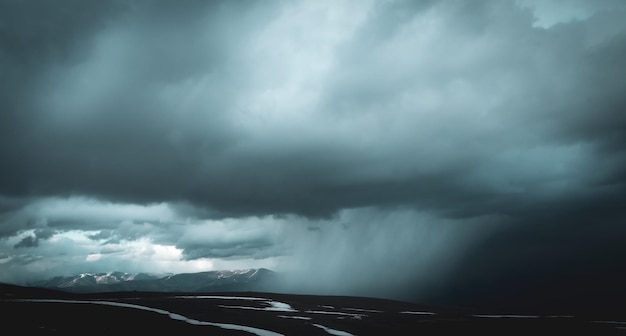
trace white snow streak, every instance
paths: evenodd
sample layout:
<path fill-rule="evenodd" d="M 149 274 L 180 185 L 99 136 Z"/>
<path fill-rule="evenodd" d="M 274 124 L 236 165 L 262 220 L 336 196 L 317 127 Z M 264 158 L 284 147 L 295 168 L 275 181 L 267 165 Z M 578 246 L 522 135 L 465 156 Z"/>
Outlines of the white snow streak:
<path fill-rule="evenodd" d="M 355 319 L 360 319 L 363 317 L 367 316 L 368 315 L 361 314 L 345 313 L 341 312 L 337 312 L 321 311 L 308 310 L 304 312 L 306 313 L 321 314 L 335 315 L 348 316 Z"/>
<path fill-rule="evenodd" d="M 297 319 L 302 320 L 310 320 L 313 318 L 302 316 L 294 316 L 282 315 L 278 315 L 279 318 Z"/>
<path fill-rule="evenodd" d="M 264 311 L 285 312 L 296 312 L 298 311 L 291 308 L 291 307 L 287 305 L 287 307 L 278 306 L 268 307 L 260 307 L 238 306 L 234 306 L 220 305 L 218 306 L 222 308 L 237 309 L 255 310 Z"/>
<path fill-rule="evenodd" d="M 379 310 L 369 309 L 351 308 L 342 308 L 345 310 L 355 311 L 364 312 L 377 313 L 381 313 L 383 312 Z"/>
<path fill-rule="evenodd" d="M 182 296 L 175 296 L 172 298 L 183 299 L 215 299 L 234 300 L 238 300 L 259 301 L 269 301 L 271 300 L 266 298 L 248 297 L 226 296 L 203 295 L 202 295 L 186 295 Z"/>
<path fill-rule="evenodd" d="M 265 307 L 261 308 L 259 307 L 237 306 L 230 306 L 220 305 L 220 307 L 225 308 L 233 308 L 255 310 L 273 311 L 284 312 L 296 312 L 297 310 L 293 309 L 289 304 L 265 298 L 249 297 L 222 296 L 210 296 L 202 295 L 200 296 L 176 296 L 173 298 L 192 299 L 211 299 L 234 300 L 257 301 L 261 301 L 265 303 L 270 305 L 270 307 Z"/>
<path fill-rule="evenodd" d="M 203 325 L 219 327 L 223 329 L 238 330 L 248 332 L 260 336 L 284 336 L 282 334 L 267 330 L 252 327 L 233 324 L 220 323 L 200 321 L 199 320 L 191 319 L 179 314 L 174 313 L 161 309 L 132 304 L 106 301 L 91 301 L 69 300 L 45 299 L 27 299 L 17 301 L 36 302 L 63 303 L 78 304 L 94 304 L 112 306 L 136 309 L 158 313 L 169 317 L 174 320 L 179 320 L 194 325 Z"/>
<path fill-rule="evenodd" d="M 434 315 L 437 314 L 433 312 L 421 311 L 402 311 L 401 314 L 406 314 L 423 315 Z"/>

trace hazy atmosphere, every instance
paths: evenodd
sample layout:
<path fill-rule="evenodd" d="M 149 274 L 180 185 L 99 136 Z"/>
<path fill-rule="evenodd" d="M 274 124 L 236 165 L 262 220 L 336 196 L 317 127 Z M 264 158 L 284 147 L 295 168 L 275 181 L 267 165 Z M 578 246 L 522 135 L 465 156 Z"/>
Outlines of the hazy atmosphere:
<path fill-rule="evenodd" d="M 519 1 L 81 1 L 0 0 L 0 282 L 20 283 L 83 272 L 187 272 L 264 267 L 285 274 L 284 291 L 390 297 L 421 302 L 460 302 L 480 300 L 528 300 L 545 297 L 595 299 L 614 297 L 626 281 L 626 6 L 625 0 Z"/>

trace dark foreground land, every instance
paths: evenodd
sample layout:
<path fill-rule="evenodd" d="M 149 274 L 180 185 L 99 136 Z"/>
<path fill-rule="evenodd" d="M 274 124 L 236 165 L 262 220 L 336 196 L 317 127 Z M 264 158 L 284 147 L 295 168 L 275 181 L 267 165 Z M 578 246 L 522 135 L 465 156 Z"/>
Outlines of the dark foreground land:
<path fill-rule="evenodd" d="M 342 336 L 357 335 L 457 335 L 466 334 L 489 335 L 534 335 L 539 334 L 626 335 L 626 320 L 617 316 L 571 315 L 525 315 L 470 311 L 429 307 L 398 301 L 356 297 L 296 295 L 248 292 L 197 294 L 127 292 L 99 294 L 76 294 L 7 285 L 0 285 L 0 306 L 4 330 L 28 334 L 98 334 L 139 332 L 143 334 L 202 335 L 334 335 Z"/>

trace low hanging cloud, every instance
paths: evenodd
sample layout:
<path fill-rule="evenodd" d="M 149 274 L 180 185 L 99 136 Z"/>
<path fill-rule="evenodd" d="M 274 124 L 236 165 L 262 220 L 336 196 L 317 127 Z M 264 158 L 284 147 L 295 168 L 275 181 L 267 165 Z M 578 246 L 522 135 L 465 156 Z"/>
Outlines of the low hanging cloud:
<path fill-rule="evenodd" d="M 618 238 L 626 235 L 620 224 L 626 216 L 619 206 L 624 199 L 626 81 L 626 6 L 620 1 L 574 1 L 557 6 L 539 1 L 378 1 L 304 2 L 153 1 L 149 2 L 105 1 L 94 3 L 70 0 L 52 3 L 1 1 L 0 18 L 0 112 L 0 234 L 2 267 L 41 257 L 30 273 L 50 274 L 44 263 L 65 254 L 55 254 L 55 235 L 82 233 L 70 244 L 93 262 L 122 267 L 130 262 L 104 256 L 132 255 L 132 244 L 162 246 L 179 262 L 210 261 L 210 267 L 260 265 L 292 270 L 292 288 L 310 291 L 399 294 L 387 288 L 418 288 L 407 296 L 429 293 L 465 292 L 464 277 L 476 288 L 489 283 L 490 276 L 511 283 L 508 265 L 513 259 L 528 278 L 553 278 L 569 272 L 577 257 L 605 244 L 618 252 L 593 254 L 593 272 L 606 272 L 621 280 L 625 275 L 602 267 L 606 261 L 622 262 Z M 381 275 L 389 267 L 403 270 L 390 277 Z M 315 274 L 324 274 L 328 283 L 311 281 Z M 341 286 L 339 274 L 355 274 Z"/>
<path fill-rule="evenodd" d="M 38 229 L 33 232 L 33 234 L 25 237 L 16 244 L 15 243 L 14 248 L 37 247 L 39 244 L 40 240 L 44 240 L 49 238 L 54 235 L 55 231 L 51 230 Z"/>

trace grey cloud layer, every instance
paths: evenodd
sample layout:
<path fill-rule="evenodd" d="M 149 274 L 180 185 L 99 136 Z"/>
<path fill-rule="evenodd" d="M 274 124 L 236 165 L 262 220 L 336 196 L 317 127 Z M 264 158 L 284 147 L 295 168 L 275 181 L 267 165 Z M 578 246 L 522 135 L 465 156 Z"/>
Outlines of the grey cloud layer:
<path fill-rule="evenodd" d="M 33 234 L 23 238 L 21 241 L 14 245 L 14 248 L 31 247 L 36 247 L 39 245 L 39 241 L 47 239 L 53 236 L 55 232 L 52 230 L 41 229 L 33 231 Z"/>
<path fill-rule="evenodd" d="M 507 223 L 459 262 L 458 273 L 476 275 L 476 282 L 486 282 L 464 266 L 488 258 L 494 266 L 483 271 L 489 275 L 510 259 L 523 258 L 529 271 L 543 253 L 528 252 L 526 243 L 534 240 L 539 251 L 563 250 L 552 262 L 566 268 L 576 255 L 626 233 L 619 225 L 626 217 L 618 205 L 624 201 L 626 105 L 626 9 L 616 1 L 576 1 L 559 11 L 538 1 L 528 1 L 389 1 L 324 3 L 320 2 L 165 2 L 68 2 L 48 8 L 34 2 L 2 1 L 0 36 L 0 156 L 2 163 L 0 178 L 0 235 L 7 238 L 25 230 L 91 228 L 93 239 L 107 241 L 148 236 L 184 249 L 184 258 L 260 258 L 298 252 L 279 244 L 281 235 L 306 238 L 301 245 L 308 247 L 316 232 L 329 232 L 315 221 L 340 223 L 344 209 L 362 208 L 391 213 L 426 211 L 437 224 L 456 219 L 468 223 L 496 217 Z M 162 223 L 136 214 L 86 222 L 84 216 L 36 222 L 39 198 L 79 195 L 117 203 L 146 204 L 168 202 L 178 213 Z M 271 225 L 263 232 L 220 239 L 199 232 L 197 240 L 178 227 L 180 218 L 248 218 L 288 214 L 299 225 L 320 227 L 321 231 L 288 232 Z M 601 256 L 619 263 L 623 250 L 614 239 L 607 242 L 619 252 Z M 21 250 L 37 245 L 38 234 L 17 243 Z M 356 255 L 344 254 L 336 269 L 360 259 Z M 335 229 L 329 240 L 360 236 Z M 401 252 L 388 254 L 398 258 L 416 251 L 407 242 Z M 403 222 L 410 237 L 421 233 L 407 229 L 418 220 L 409 216 Z M 313 247 L 301 256 L 315 265 Z M 407 283 L 418 276 L 406 274 Z"/>
<path fill-rule="evenodd" d="M 86 232 L 86 237 L 92 240 L 94 245 L 100 244 L 102 249 L 94 250 L 90 253 L 109 253 L 108 246 L 148 237 L 154 243 L 174 246 L 182 250 L 184 259 L 211 258 L 263 258 L 285 254 L 285 248 L 281 243 L 279 235 L 281 228 L 288 220 L 257 219 L 214 221 L 203 221 L 180 212 L 176 211 L 176 207 L 166 204 L 154 204 L 145 206 L 110 203 L 76 197 L 66 199 L 58 198 L 38 200 L 25 207 L 4 214 L 2 239 L 14 238 L 25 232 L 29 233 L 14 244 L 15 248 L 37 247 L 40 241 L 48 239 L 58 232 L 79 231 Z"/>
<path fill-rule="evenodd" d="M 586 187 L 602 181 L 619 179 L 622 166 L 623 93 L 623 16 L 601 12 L 588 21 L 565 24 L 546 30 L 532 28 L 532 14 L 507 2 L 483 2 L 479 5 L 450 2 L 416 5 L 400 2 L 375 4 L 367 11 L 353 4 L 343 4 L 343 10 L 356 10 L 356 22 L 334 22 L 332 15 L 346 15 L 339 10 L 307 3 L 251 5 L 190 3 L 179 7 L 157 2 L 119 5 L 109 16 L 94 8 L 92 28 L 76 32 L 84 24 L 52 16 L 50 24 L 59 28 L 58 40 L 39 38 L 46 26 L 6 27 L 4 67 L 11 69 L 27 84 L 15 83 L 9 75 L 1 86 L 29 93 L 27 98 L 2 100 L 7 122 L 3 123 L 4 193 L 12 196 L 78 194 L 137 202 L 188 201 L 229 215 L 287 213 L 324 216 L 345 207 L 422 202 L 454 211 L 477 206 L 453 195 L 480 197 L 493 202 L 511 190 L 526 189 L 533 198 L 549 182 Z M 606 34 L 588 41 L 598 25 L 615 27 Z M 602 161 L 607 156 L 612 160 L 593 172 L 585 163 Z M 37 68 L 26 63 L 37 54 Z M 18 50 L 10 41 L 28 46 Z M 448 190 L 447 196 L 432 190 Z M 25 19 L 36 20 L 27 11 Z"/>

